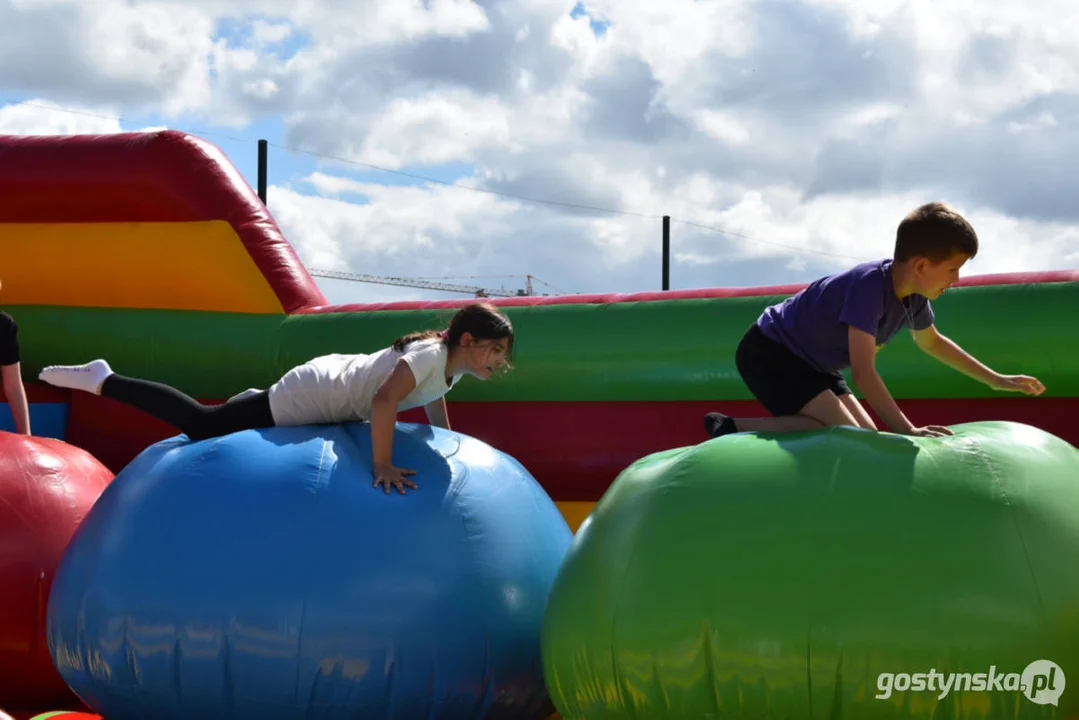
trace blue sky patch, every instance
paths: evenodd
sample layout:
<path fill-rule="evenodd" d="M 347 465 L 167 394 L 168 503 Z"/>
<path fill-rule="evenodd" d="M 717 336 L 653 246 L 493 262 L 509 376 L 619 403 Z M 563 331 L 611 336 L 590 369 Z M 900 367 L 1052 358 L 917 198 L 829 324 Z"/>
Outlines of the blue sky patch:
<path fill-rule="evenodd" d="M 594 18 L 587 10 L 583 2 L 578 2 L 573 8 L 570 13 L 571 17 L 577 18 L 582 16 L 589 18 L 591 28 L 596 35 L 603 35 L 609 27 L 610 23 L 605 21 L 601 21 Z"/>

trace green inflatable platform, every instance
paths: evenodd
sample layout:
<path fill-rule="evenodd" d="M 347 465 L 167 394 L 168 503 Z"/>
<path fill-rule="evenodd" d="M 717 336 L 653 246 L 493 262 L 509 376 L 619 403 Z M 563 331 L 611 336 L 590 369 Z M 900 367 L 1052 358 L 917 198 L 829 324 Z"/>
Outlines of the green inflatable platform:
<path fill-rule="evenodd" d="M 1079 449 L 1026 424 L 987 422 L 955 426 L 953 438 L 912 438 L 849 427 L 785 435 L 736 434 L 643 458 L 621 473 L 575 538 L 550 595 L 541 642 L 548 688 L 563 720 L 622 718 L 827 719 L 920 718 L 978 719 L 1079 717 Z"/>

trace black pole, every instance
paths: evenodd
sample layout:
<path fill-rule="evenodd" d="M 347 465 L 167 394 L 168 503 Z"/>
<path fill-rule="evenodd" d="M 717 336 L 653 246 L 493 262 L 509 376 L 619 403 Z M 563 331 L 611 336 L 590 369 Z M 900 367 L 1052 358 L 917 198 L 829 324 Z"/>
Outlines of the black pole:
<path fill-rule="evenodd" d="M 664 215 L 663 220 L 662 269 L 662 290 L 667 291 L 670 287 L 670 216 Z"/>
<path fill-rule="evenodd" d="M 264 139 L 258 139 L 258 194 L 264 205 L 267 203 L 267 170 L 268 142 Z"/>

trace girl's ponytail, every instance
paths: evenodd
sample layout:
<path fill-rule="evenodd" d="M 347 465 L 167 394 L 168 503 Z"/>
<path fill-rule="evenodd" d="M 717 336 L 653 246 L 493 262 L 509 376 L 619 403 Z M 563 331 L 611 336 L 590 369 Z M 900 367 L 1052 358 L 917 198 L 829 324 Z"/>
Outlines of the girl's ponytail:
<path fill-rule="evenodd" d="M 507 344 L 507 360 L 511 357 L 514 338 L 514 330 L 507 316 L 489 303 L 472 303 L 458 310 L 452 318 L 446 330 L 429 330 L 410 333 L 393 341 L 392 348 L 401 353 L 413 342 L 429 339 L 439 339 L 451 348 L 456 347 L 464 333 L 468 333 L 478 340 L 505 340 Z"/>
<path fill-rule="evenodd" d="M 393 342 L 391 347 L 398 352 L 404 352 L 408 345 L 414 342 L 423 340 L 436 338 L 446 340 L 443 331 L 433 330 L 428 331 L 416 332 L 408 334 L 397 339 Z"/>

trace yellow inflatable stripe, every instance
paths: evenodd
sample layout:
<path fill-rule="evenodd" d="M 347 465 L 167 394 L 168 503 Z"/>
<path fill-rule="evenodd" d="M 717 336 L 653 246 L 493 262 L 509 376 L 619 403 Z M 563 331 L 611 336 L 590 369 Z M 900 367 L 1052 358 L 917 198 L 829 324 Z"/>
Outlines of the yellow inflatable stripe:
<path fill-rule="evenodd" d="M 219 311 L 246 313 L 283 313 L 283 307 L 230 224 L 224 221 L 197 222 L 127 223 L 0 224 L 0 250 L 4 260 L 0 276 L 0 301 L 5 305 L 22 304 Z"/>
<path fill-rule="evenodd" d="M 559 508 L 571 530 L 575 533 L 583 522 L 591 512 L 595 506 L 596 502 L 568 501 L 556 502 L 557 507 Z"/>

